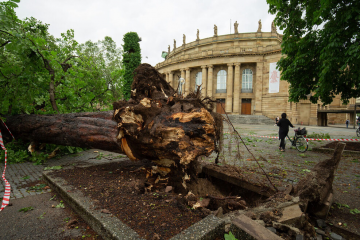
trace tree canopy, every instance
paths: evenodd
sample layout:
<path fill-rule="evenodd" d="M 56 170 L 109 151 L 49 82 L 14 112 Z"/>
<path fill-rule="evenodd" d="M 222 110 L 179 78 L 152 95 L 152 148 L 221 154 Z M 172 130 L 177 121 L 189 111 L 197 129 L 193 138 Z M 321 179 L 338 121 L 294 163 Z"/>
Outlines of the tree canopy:
<path fill-rule="evenodd" d="M 141 61 L 141 51 L 139 42 L 141 41 L 141 40 L 136 32 L 129 32 L 125 34 L 123 39 L 124 43 L 123 48 L 124 53 L 123 54 L 123 64 L 125 68 L 124 79 L 122 87 L 123 87 L 123 91 L 122 91 L 124 99 L 127 100 L 130 98 L 131 94 L 131 85 L 133 81 L 134 74 L 133 71 L 140 65 Z"/>
<path fill-rule="evenodd" d="M 286 1 L 278 0 L 267 0 L 269 7 L 269 13 L 276 14 L 275 23 L 283 32 L 282 52 L 284 55 L 277 65 L 282 74 L 281 79 L 290 82 L 289 95 L 290 101 L 297 102 L 301 99 L 307 99 L 309 95 L 311 102 L 316 103 L 319 99 L 324 104 L 330 104 L 335 96 L 339 94 L 343 102 L 347 103 L 350 98 L 356 97 L 360 97 L 360 1 L 356 0 L 290 0 Z"/>
<path fill-rule="evenodd" d="M 113 101 L 118 99 L 123 73 L 121 61 L 122 51 L 118 48 L 113 40 L 109 37 L 95 43 L 90 41 L 80 45 L 74 38 L 74 31 L 70 30 L 62 34 L 60 38 L 56 38 L 48 32 L 48 25 L 32 17 L 21 20 L 16 16 L 15 9 L 19 0 L 12 0 L 0 3 L 0 110 L 0 114 L 36 113 L 41 114 L 62 113 L 88 111 L 92 111 L 110 106 Z"/>

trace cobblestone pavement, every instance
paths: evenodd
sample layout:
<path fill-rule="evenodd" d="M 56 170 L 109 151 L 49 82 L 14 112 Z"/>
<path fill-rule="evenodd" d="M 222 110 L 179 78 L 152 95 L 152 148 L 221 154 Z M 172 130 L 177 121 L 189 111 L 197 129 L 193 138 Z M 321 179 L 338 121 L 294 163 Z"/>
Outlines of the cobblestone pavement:
<path fill-rule="evenodd" d="M 26 197 L 28 196 L 42 194 L 46 192 L 51 192 L 51 189 L 43 190 L 30 190 L 26 187 L 24 185 L 32 183 L 36 181 L 41 180 L 43 168 L 47 167 L 60 166 L 65 167 L 71 165 L 82 166 L 86 166 L 90 164 L 100 164 L 107 163 L 116 160 L 126 156 L 115 153 L 93 149 L 76 154 L 64 156 L 60 158 L 50 159 L 46 164 L 42 165 L 35 165 L 29 162 L 24 163 L 10 164 L 7 165 L 6 173 L 5 177 L 9 182 L 11 186 L 11 192 L 10 199 L 14 199 Z M 0 185 L 0 198 L 3 196 L 5 184 L 1 178 Z M 4 166 L 2 163 L 0 169 L 2 174 Z"/>
<path fill-rule="evenodd" d="M 8 180 L 11 186 L 11 196 L 10 194 L 11 199 L 20 198 L 43 193 L 43 191 L 39 192 L 34 191 L 30 191 L 22 187 L 24 185 L 41 179 L 42 171 L 45 166 L 39 165 L 35 165 L 28 163 L 11 164 L 7 166 L 5 178 Z M 0 186 L 0 193 L 4 192 L 4 181 L 1 181 Z M 49 189 L 45 191 L 51 191 Z"/>

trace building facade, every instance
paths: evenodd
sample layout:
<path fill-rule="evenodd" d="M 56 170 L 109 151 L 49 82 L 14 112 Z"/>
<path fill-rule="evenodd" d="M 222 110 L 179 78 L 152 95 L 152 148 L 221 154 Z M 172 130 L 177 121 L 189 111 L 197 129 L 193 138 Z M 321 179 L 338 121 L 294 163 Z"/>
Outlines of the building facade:
<path fill-rule="evenodd" d="M 237 33 L 217 36 L 217 26 L 214 26 L 214 37 L 199 39 L 197 34 L 197 40 L 186 44 L 184 34 L 182 46 L 176 47 L 175 39 L 173 51 L 168 50 L 168 54 L 165 60 L 154 67 L 163 74 L 171 86 L 185 94 L 195 91 L 199 86 L 202 97 L 209 97 L 218 101 L 215 111 L 222 113 L 255 115 L 263 115 L 273 119 L 284 112 L 288 114 L 289 118 L 294 124 L 313 125 L 323 125 L 328 123 L 319 119 L 318 110 L 333 107 L 347 108 L 336 99 L 332 105 L 323 107 L 322 104 L 312 104 L 307 100 L 302 100 L 298 103 L 288 103 L 288 90 L 289 84 L 285 81 L 280 81 L 280 74 L 274 67 L 281 56 L 281 49 L 282 35 L 278 34 L 272 25 L 272 32 L 261 32 L 261 22 L 257 33 Z M 334 123 L 345 123 L 346 114 L 338 118 L 334 116 Z M 180 78 L 186 80 L 181 83 Z"/>

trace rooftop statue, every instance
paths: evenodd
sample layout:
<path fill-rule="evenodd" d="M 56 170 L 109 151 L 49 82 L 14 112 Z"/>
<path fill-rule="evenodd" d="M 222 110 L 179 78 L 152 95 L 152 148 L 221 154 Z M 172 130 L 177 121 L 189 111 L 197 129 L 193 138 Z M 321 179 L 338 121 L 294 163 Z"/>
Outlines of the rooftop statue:
<path fill-rule="evenodd" d="M 234 30 L 235 32 L 233 33 L 238 34 L 238 27 L 239 23 L 238 25 L 237 20 L 234 24 Z"/>
<path fill-rule="evenodd" d="M 187 44 L 186 43 L 186 37 L 184 33 L 183 35 L 183 45 Z"/>
<path fill-rule="evenodd" d="M 200 40 L 199 37 L 199 29 L 197 29 L 197 39 L 195 40 Z"/>
<path fill-rule="evenodd" d="M 261 32 L 262 27 L 261 18 L 258 22 L 258 28 L 257 32 Z"/>
<path fill-rule="evenodd" d="M 174 38 L 174 51 L 176 48 L 176 40 Z"/>
<path fill-rule="evenodd" d="M 218 36 L 217 35 L 217 27 L 214 23 L 214 37 Z"/>

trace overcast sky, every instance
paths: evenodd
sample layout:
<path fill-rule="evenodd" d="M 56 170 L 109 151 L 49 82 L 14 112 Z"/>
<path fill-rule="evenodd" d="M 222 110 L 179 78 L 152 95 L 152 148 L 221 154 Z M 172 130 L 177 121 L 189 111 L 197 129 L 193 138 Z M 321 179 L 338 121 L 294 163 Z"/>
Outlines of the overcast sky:
<path fill-rule="evenodd" d="M 75 29 L 75 38 L 80 44 L 88 40 L 96 41 L 104 39 L 105 36 L 109 36 L 116 42 L 119 47 L 123 44 L 123 35 L 128 32 L 137 32 L 142 39 L 140 43 L 142 54 L 142 62 L 154 65 L 164 60 L 161 56 L 162 51 L 167 51 L 168 45 L 173 49 L 173 39 L 177 41 L 177 46 L 181 46 L 183 34 L 186 34 L 186 43 L 195 41 L 198 28 L 200 32 L 200 38 L 205 38 L 213 36 L 213 27 L 215 23 L 218 28 L 218 35 L 228 34 L 234 32 L 233 24 L 236 20 L 239 24 L 238 32 L 256 32 L 258 27 L 258 20 L 262 19 L 262 31 L 271 32 L 271 23 L 275 16 L 268 13 L 268 6 L 265 0 L 229 0 L 225 1 L 215 0 L 185 0 L 179 1 L 165 0 L 41 0 L 21 0 L 20 4 L 16 11 L 19 18 L 33 17 L 45 23 L 50 24 L 49 32 L 56 37 L 60 37 L 60 33 L 65 32 L 69 29 Z"/>

